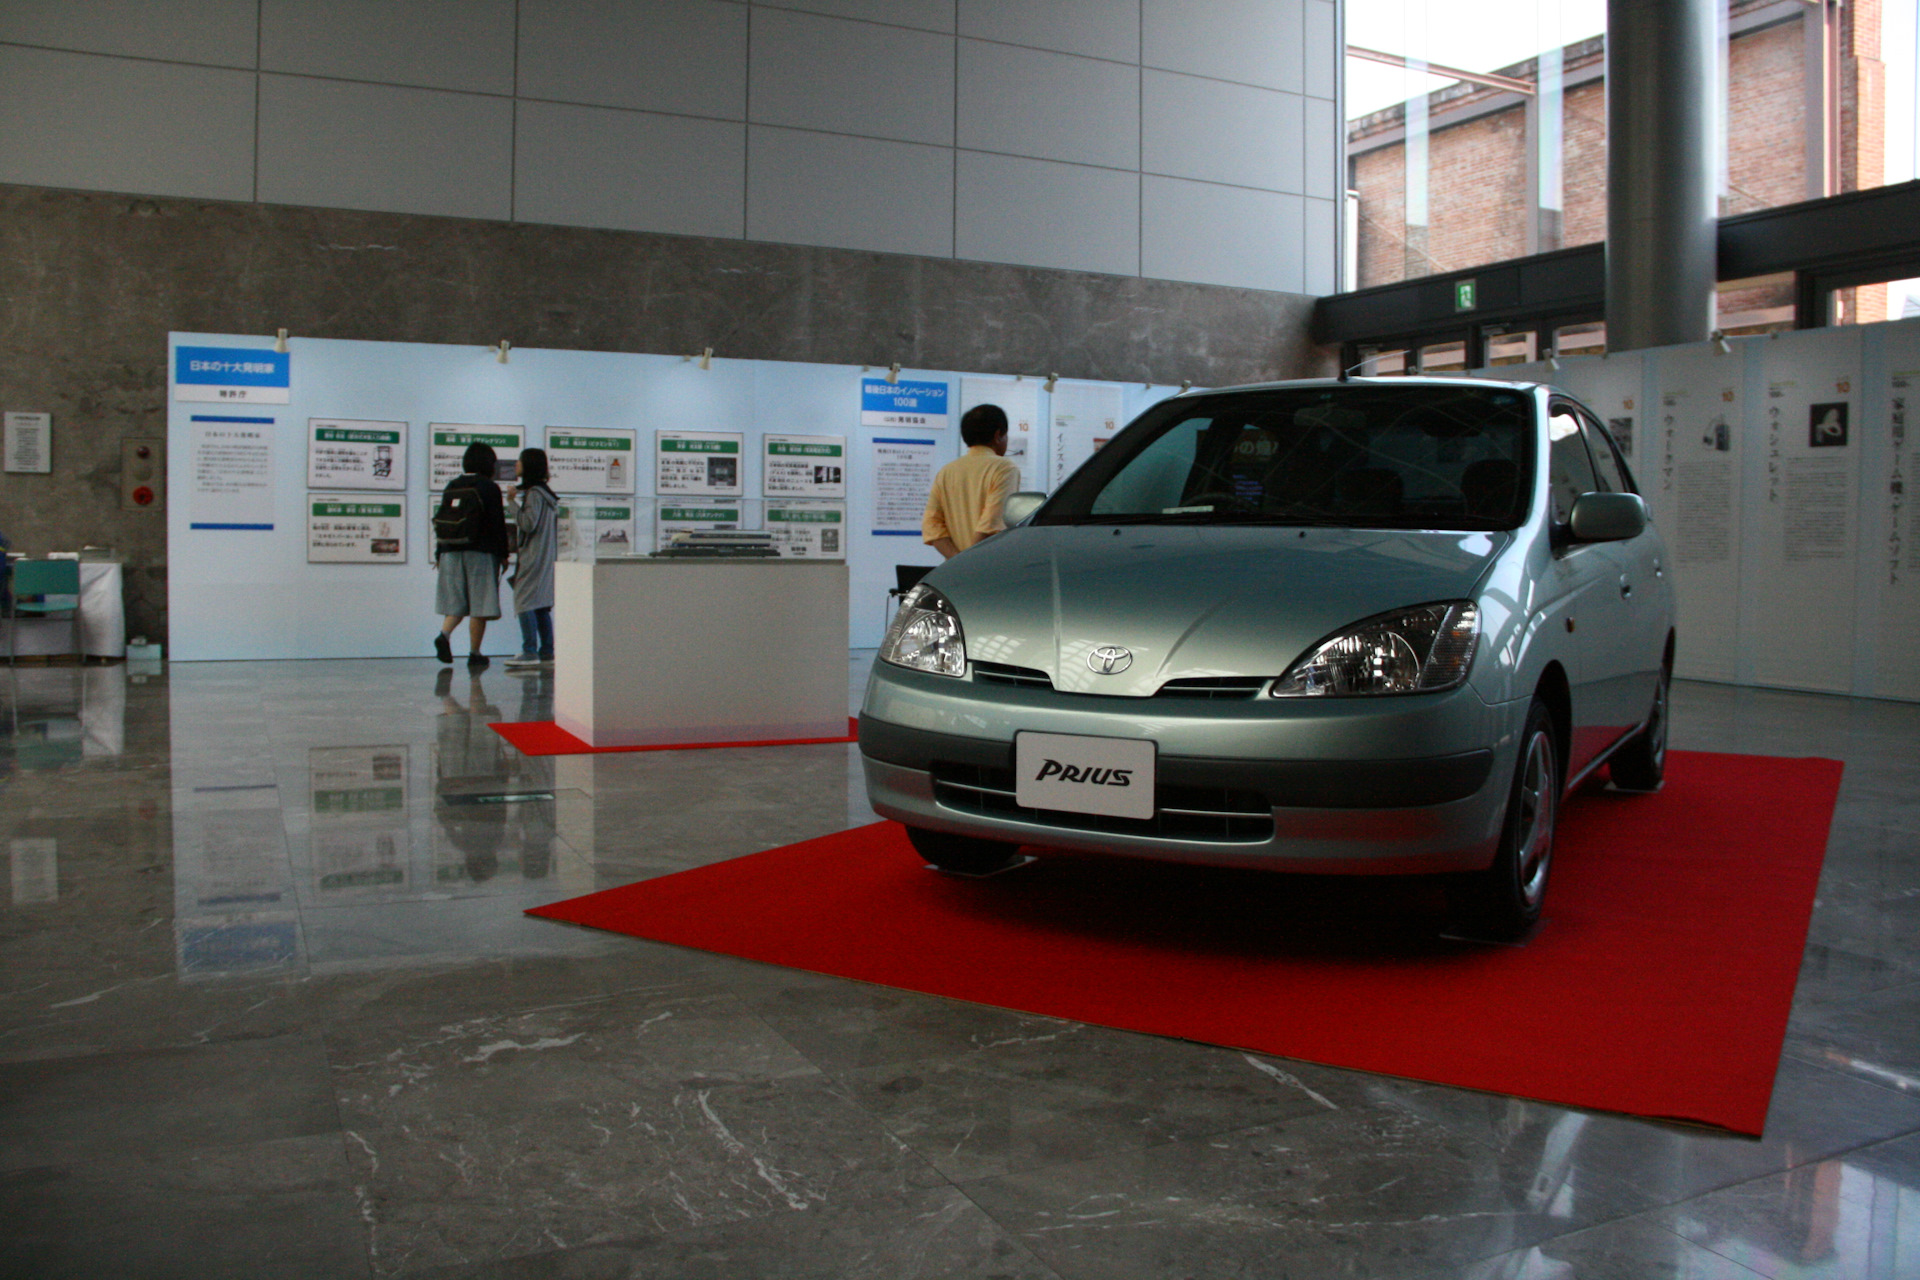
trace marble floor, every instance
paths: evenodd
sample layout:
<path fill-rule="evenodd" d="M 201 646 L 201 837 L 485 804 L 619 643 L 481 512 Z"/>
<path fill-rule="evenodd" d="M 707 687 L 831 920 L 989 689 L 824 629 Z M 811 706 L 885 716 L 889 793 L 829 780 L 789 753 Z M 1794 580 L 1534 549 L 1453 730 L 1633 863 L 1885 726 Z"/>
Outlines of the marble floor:
<path fill-rule="evenodd" d="M 0 895 L 0 1277 L 886 1278 L 1463 1277 L 1510 1280 L 1920 1276 L 1920 707 L 1683 683 L 1674 696 L 1678 747 L 1842 757 L 1848 767 L 1767 1130 L 1762 1140 L 1526 1102 L 1008 1013 L 529 920 L 523 908 L 868 822 L 855 751 L 848 745 L 528 760 L 485 726 L 550 715 L 549 678 L 408 661 L 0 669 L 0 831 L 11 881 Z"/>

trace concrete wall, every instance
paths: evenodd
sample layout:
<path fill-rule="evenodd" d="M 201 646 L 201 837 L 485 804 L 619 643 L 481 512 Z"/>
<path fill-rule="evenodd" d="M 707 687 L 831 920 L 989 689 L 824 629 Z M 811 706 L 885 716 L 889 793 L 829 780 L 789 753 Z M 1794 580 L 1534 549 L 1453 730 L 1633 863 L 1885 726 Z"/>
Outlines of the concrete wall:
<path fill-rule="evenodd" d="M 381 0 L 10 0 L 0 7 L 0 183 L 672 233 L 911 254 L 1320 294 L 1336 288 L 1339 162 L 1337 10 L 1328 0 Z"/>
<path fill-rule="evenodd" d="M 1332 359 L 1307 341 L 1309 296 L 922 256 L 444 217 L 113 195 L 0 185 L 0 408 L 54 414 L 54 474 L 0 476 L 0 530 L 29 553 L 109 543 L 126 556 L 129 630 L 165 636 L 165 516 L 119 509 L 121 439 L 165 436 L 167 331 L 230 332 L 409 341 L 669 353 L 712 347 L 725 356 L 906 366 L 1212 385 L 1332 371 Z"/>

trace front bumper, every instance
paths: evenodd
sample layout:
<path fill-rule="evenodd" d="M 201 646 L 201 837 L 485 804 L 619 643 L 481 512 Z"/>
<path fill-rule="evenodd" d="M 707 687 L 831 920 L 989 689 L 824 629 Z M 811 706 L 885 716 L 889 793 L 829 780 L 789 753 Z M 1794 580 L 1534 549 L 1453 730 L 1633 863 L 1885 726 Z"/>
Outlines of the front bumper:
<path fill-rule="evenodd" d="M 1468 688 L 1431 696 L 1283 704 L 1271 699 L 1171 704 L 1162 699 L 1109 698 L 993 686 L 876 665 L 859 725 L 868 795 L 876 812 L 909 825 L 984 838 L 1173 861 L 1334 874 L 1399 874 L 1477 870 L 1492 861 L 1519 738 L 1512 706 L 1488 706 Z M 1156 741 L 1156 816 L 1145 821 L 1020 808 L 1014 798 L 1013 735 L 1025 730 Z"/>

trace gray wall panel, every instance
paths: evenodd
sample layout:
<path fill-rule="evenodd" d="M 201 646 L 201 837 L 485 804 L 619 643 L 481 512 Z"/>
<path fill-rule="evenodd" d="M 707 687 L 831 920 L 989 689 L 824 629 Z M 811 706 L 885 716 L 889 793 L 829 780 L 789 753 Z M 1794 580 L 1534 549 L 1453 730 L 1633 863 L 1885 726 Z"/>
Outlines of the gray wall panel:
<path fill-rule="evenodd" d="M 525 97 L 733 119 L 745 119 L 748 9 L 744 5 L 713 0 L 633 0 L 613 5 L 601 0 L 520 0 L 519 92 Z"/>
<path fill-rule="evenodd" d="M 0 181 L 48 186 L 241 200 L 253 199 L 253 74 L 0 45 Z"/>
<path fill-rule="evenodd" d="M 750 84 L 751 120 L 758 123 L 951 146 L 954 126 L 954 44 L 953 37 L 760 8 L 753 16 Z"/>
<path fill-rule="evenodd" d="M 1304 104 L 1298 95 L 1209 79 L 1151 70 L 1144 72 L 1142 168 L 1150 173 L 1298 193 L 1303 189 Z"/>
<path fill-rule="evenodd" d="M 959 35 L 1131 63 L 1139 61 L 1140 19 L 1138 5 L 1107 0 L 959 0 Z"/>
<path fill-rule="evenodd" d="M 1147 66 L 1297 92 L 1304 88 L 1303 56 L 1304 20 L 1301 6 L 1310 0 L 1216 0 L 1204 5 L 1185 0 L 1143 0 L 1143 61 Z"/>
<path fill-rule="evenodd" d="M 947 33 L 955 31 L 955 0 L 754 0 L 759 7 L 784 8 L 859 20 Z"/>
<path fill-rule="evenodd" d="M 1337 38 L 1338 23 L 1335 5 L 1329 0 L 1307 0 L 1304 10 L 1305 34 L 1303 68 L 1305 84 L 1303 89 L 1308 95 L 1332 100 L 1336 96 L 1339 65 L 1344 55 Z"/>
<path fill-rule="evenodd" d="M 1117 168 L 1138 169 L 1140 161 L 1140 74 L 1136 66 L 963 39 L 960 43 L 957 140 L 960 147 Z"/>
<path fill-rule="evenodd" d="M 943 257 L 952 255 L 953 178 L 951 152 L 945 148 L 755 126 L 749 129 L 747 232 L 748 239 Z"/>
<path fill-rule="evenodd" d="M 1301 197 L 1149 176 L 1143 181 L 1142 238 L 1143 274 L 1210 284 L 1241 279 L 1251 287 L 1295 293 L 1303 291 L 1304 202 Z"/>
<path fill-rule="evenodd" d="M 1305 190 L 1307 195 L 1328 199 L 1334 199 L 1344 185 L 1340 173 L 1340 139 L 1337 132 L 1340 125 L 1333 101 L 1309 97 L 1305 102 Z"/>
<path fill-rule="evenodd" d="M 723 237 L 743 234 L 745 124 L 560 104 L 522 103 L 518 109 L 515 157 L 515 217 L 521 220 L 567 225 Z"/>
<path fill-rule="evenodd" d="M 1315 296 L 1324 296 L 1337 292 L 1339 286 L 1337 248 L 1340 205 L 1338 201 L 1310 198 L 1305 201 L 1305 231 L 1302 291 Z"/>
<path fill-rule="evenodd" d="M 955 252 L 960 258 L 1116 274 L 1134 274 L 1139 272 L 1139 185 L 1134 174 L 1034 160 L 961 151 L 958 158 Z"/>
<path fill-rule="evenodd" d="M 8 0 L 0 6 L 0 41 L 79 51 L 252 69 L 256 58 L 257 0 Z"/>
<path fill-rule="evenodd" d="M 263 70 L 305 75 L 376 81 L 381 83 L 510 95 L 513 91 L 515 0 L 443 0 L 431 4 L 370 0 L 260 0 L 260 57 Z"/>
<path fill-rule="evenodd" d="M 260 78 L 259 199 L 266 202 L 396 212 L 503 219 L 511 216 L 512 104 L 509 100 L 444 92 L 267 75 Z"/>

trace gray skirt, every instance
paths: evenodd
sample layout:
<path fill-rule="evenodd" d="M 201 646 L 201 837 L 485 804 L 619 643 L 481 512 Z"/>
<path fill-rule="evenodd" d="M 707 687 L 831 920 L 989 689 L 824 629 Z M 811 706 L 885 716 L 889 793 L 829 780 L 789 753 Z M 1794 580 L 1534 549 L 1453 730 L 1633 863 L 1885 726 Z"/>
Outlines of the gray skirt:
<path fill-rule="evenodd" d="M 449 550 L 440 554 L 435 600 L 436 613 L 446 617 L 469 617 L 490 620 L 501 616 L 499 590 L 499 562 L 490 552 L 470 550 Z"/>

